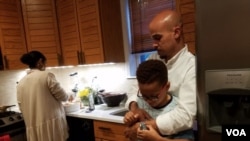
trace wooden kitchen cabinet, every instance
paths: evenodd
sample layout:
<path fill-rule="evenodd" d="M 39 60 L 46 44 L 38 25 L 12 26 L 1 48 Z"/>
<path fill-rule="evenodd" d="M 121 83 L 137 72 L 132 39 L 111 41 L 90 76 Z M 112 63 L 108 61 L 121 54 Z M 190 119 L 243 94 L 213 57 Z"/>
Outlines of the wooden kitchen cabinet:
<path fill-rule="evenodd" d="M 81 43 L 82 53 L 83 59 L 82 57 L 83 63 L 89 64 L 92 63 L 117 62 L 124 62 L 124 50 L 123 46 L 122 25 L 121 20 L 120 1 L 114 0 L 77 0 L 78 21 L 79 25 Z"/>
<path fill-rule="evenodd" d="M 57 0 L 57 10 L 59 22 L 59 29 L 60 33 L 62 54 L 63 62 L 66 65 L 89 64 L 97 63 L 114 62 L 123 62 L 125 61 L 123 44 L 122 27 L 120 5 L 120 1 L 114 0 Z"/>
<path fill-rule="evenodd" d="M 126 127 L 124 124 L 115 123 L 102 121 L 95 120 L 94 123 L 94 127 L 95 141 L 128 141 L 128 139 L 126 139 L 124 135 L 124 131 Z"/>
<path fill-rule="evenodd" d="M 195 28 L 195 1 L 193 0 L 175 0 L 176 6 L 176 10 L 179 11 L 182 17 L 183 29 L 183 34 L 185 43 L 188 44 L 188 49 L 191 53 L 196 54 L 196 50 L 195 43 L 196 42 L 195 35 L 196 35 Z"/>
<path fill-rule="evenodd" d="M 24 22 L 25 32 L 27 44 L 28 51 L 37 50 L 43 52 L 47 59 L 47 66 L 57 66 L 61 64 L 61 53 L 58 29 L 56 10 L 55 5 L 55 1 L 53 0 L 22 0 L 22 11 Z"/>
<path fill-rule="evenodd" d="M 20 56 L 28 51 L 37 50 L 45 54 L 47 58 L 47 66 L 74 65 L 113 62 L 125 62 L 124 52 L 120 3 L 120 0 L 7 0 L 0 0 L 1 13 L 0 16 L 0 45 L 2 56 L 0 61 L 3 60 L 3 66 L 0 62 L 0 67 L 4 66 L 4 69 L 14 69 L 25 68 L 27 67 L 20 62 Z"/>
<path fill-rule="evenodd" d="M 80 39 L 80 35 L 78 23 L 77 11 L 76 4 L 76 0 L 56 0 L 56 4 L 58 20 L 60 37 L 62 54 L 62 61 L 64 65 L 75 65 L 82 64 L 82 56 L 81 52 L 82 52 Z"/>
<path fill-rule="evenodd" d="M 2 60 L 0 67 L 5 70 L 25 68 L 26 66 L 21 63 L 20 59 L 21 55 L 27 52 L 23 25 L 23 21 L 21 11 L 21 5 L 20 0 L 0 0 L 0 50 L 1 54 L 0 56 L 2 57 L 0 60 Z"/>

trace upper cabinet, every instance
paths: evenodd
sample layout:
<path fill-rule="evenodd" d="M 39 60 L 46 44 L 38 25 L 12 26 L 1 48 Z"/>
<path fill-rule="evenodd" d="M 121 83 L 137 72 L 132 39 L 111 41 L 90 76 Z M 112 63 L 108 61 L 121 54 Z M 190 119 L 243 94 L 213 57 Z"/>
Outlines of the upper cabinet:
<path fill-rule="evenodd" d="M 195 38 L 196 34 L 195 27 L 195 1 L 193 0 L 175 0 L 176 4 L 176 8 L 178 12 L 179 11 L 182 17 L 183 29 L 184 40 L 187 45 L 188 43 L 188 48 L 191 53 L 196 54 L 196 46 L 195 48 L 196 43 Z"/>
<path fill-rule="evenodd" d="M 47 58 L 47 66 L 70 65 L 87 64 L 111 62 L 125 62 L 123 43 L 120 0 L 20 0 L 0 0 L 0 36 L 1 50 L 4 69 L 11 69 L 26 68 L 20 61 L 21 55 L 29 51 L 36 50 L 41 51 Z"/>
<path fill-rule="evenodd" d="M 99 15 L 101 27 L 101 36 L 104 54 L 104 61 L 107 62 L 124 62 L 125 60 L 124 54 L 123 39 L 122 22 L 121 17 L 121 13 L 120 0 L 99 0 L 99 11 L 100 15 Z"/>
<path fill-rule="evenodd" d="M 64 65 L 77 65 L 82 63 L 81 48 L 80 35 L 78 26 L 78 22 L 76 5 L 76 1 L 74 0 L 57 0 L 56 3 L 58 19 L 61 45 L 62 54 L 62 60 Z"/>
<path fill-rule="evenodd" d="M 115 62 L 124 62 L 124 54 L 123 43 L 122 28 L 120 6 L 120 1 L 116 0 L 57 0 L 57 7 L 59 23 L 60 34 L 62 46 L 63 60 L 64 64 L 90 64 L 94 63 Z"/>
<path fill-rule="evenodd" d="M 27 45 L 28 51 L 34 50 L 38 50 L 45 54 L 47 58 L 47 65 L 50 66 L 56 66 L 60 65 L 61 57 L 60 45 L 59 38 L 56 10 L 55 9 L 55 4 L 54 0 L 22 0 L 22 6 L 24 23 L 26 39 L 27 39 Z"/>
<path fill-rule="evenodd" d="M 104 62 L 104 54 L 102 41 L 100 17 L 98 0 L 77 0 L 77 4 L 78 4 L 77 8 L 78 14 L 79 23 L 80 35 L 82 47 L 82 53 L 84 57 L 83 62 L 89 63 Z"/>
<path fill-rule="evenodd" d="M 13 69 L 17 69 L 26 67 L 20 62 L 20 59 L 21 55 L 27 52 L 24 32 L 23 23 L 20 0 L 0 0 L 0 44 L 1 62 L 1 69 L 6 69 L 4 70 Z"/>

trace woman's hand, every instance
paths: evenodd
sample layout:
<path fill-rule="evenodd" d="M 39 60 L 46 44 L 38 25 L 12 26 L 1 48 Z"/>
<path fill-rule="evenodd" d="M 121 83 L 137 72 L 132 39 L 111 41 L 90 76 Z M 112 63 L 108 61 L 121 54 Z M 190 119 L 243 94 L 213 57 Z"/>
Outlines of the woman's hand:
<path fill-rule="evenodd" d="M 68 99 L 69 102 L 72 102 L 74 100 L 74 96 L 72 95 L 70 95 Z"/>

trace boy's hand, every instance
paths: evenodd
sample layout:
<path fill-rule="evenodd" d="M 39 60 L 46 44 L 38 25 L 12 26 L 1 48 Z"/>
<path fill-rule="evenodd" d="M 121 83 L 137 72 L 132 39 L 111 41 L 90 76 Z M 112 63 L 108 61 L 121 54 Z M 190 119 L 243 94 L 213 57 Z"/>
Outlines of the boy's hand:
<path fill-rule="evenodd" d="M 159 134 L 151 125 L 147 125 L 148 130 L 140 130 L 140 128 L 137 129 L 137 139 L 145 141 L 149 141 L 160 140 L 162 138 Z"/>
<path fill-rule="evenodd" d="M 126 113 L 123 120 L 124 122 L 127 126 L 131 126 L 137 122 L 138 120 L 139 122 L 139 115 L 137 114 L 135 114 L 131 111 L 130 111 Z"/>

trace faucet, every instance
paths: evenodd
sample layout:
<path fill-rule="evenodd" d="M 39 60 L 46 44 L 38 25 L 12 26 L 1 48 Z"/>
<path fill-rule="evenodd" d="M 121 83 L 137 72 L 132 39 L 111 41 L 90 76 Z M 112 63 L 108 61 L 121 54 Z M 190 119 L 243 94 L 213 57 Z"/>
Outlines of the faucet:
<path fill-rule="evenodd" d="M 73 79 L 74 86 L 72 90 L 73 93 L 74 91 L 74 97 L 75 97 L 79 89 L 78 88 L 78 78 L 77 77 L 78 73 L 77 72 L 73 72 L 75 73 L 71 73 L 69 76 Z"/>
<path fill-rule="evenodd" d="M 96 84 L 97 76 L 94 76 L 92 79 L 91 86 L 95 91 L 95 97 L 94 95 L 95 104 L 103 104 L 103 101 L 101 95 L 100 97 L 100 93 L 104 92 L 106 90 L 102 89 L 99 89 L 97 83 Z"/>

